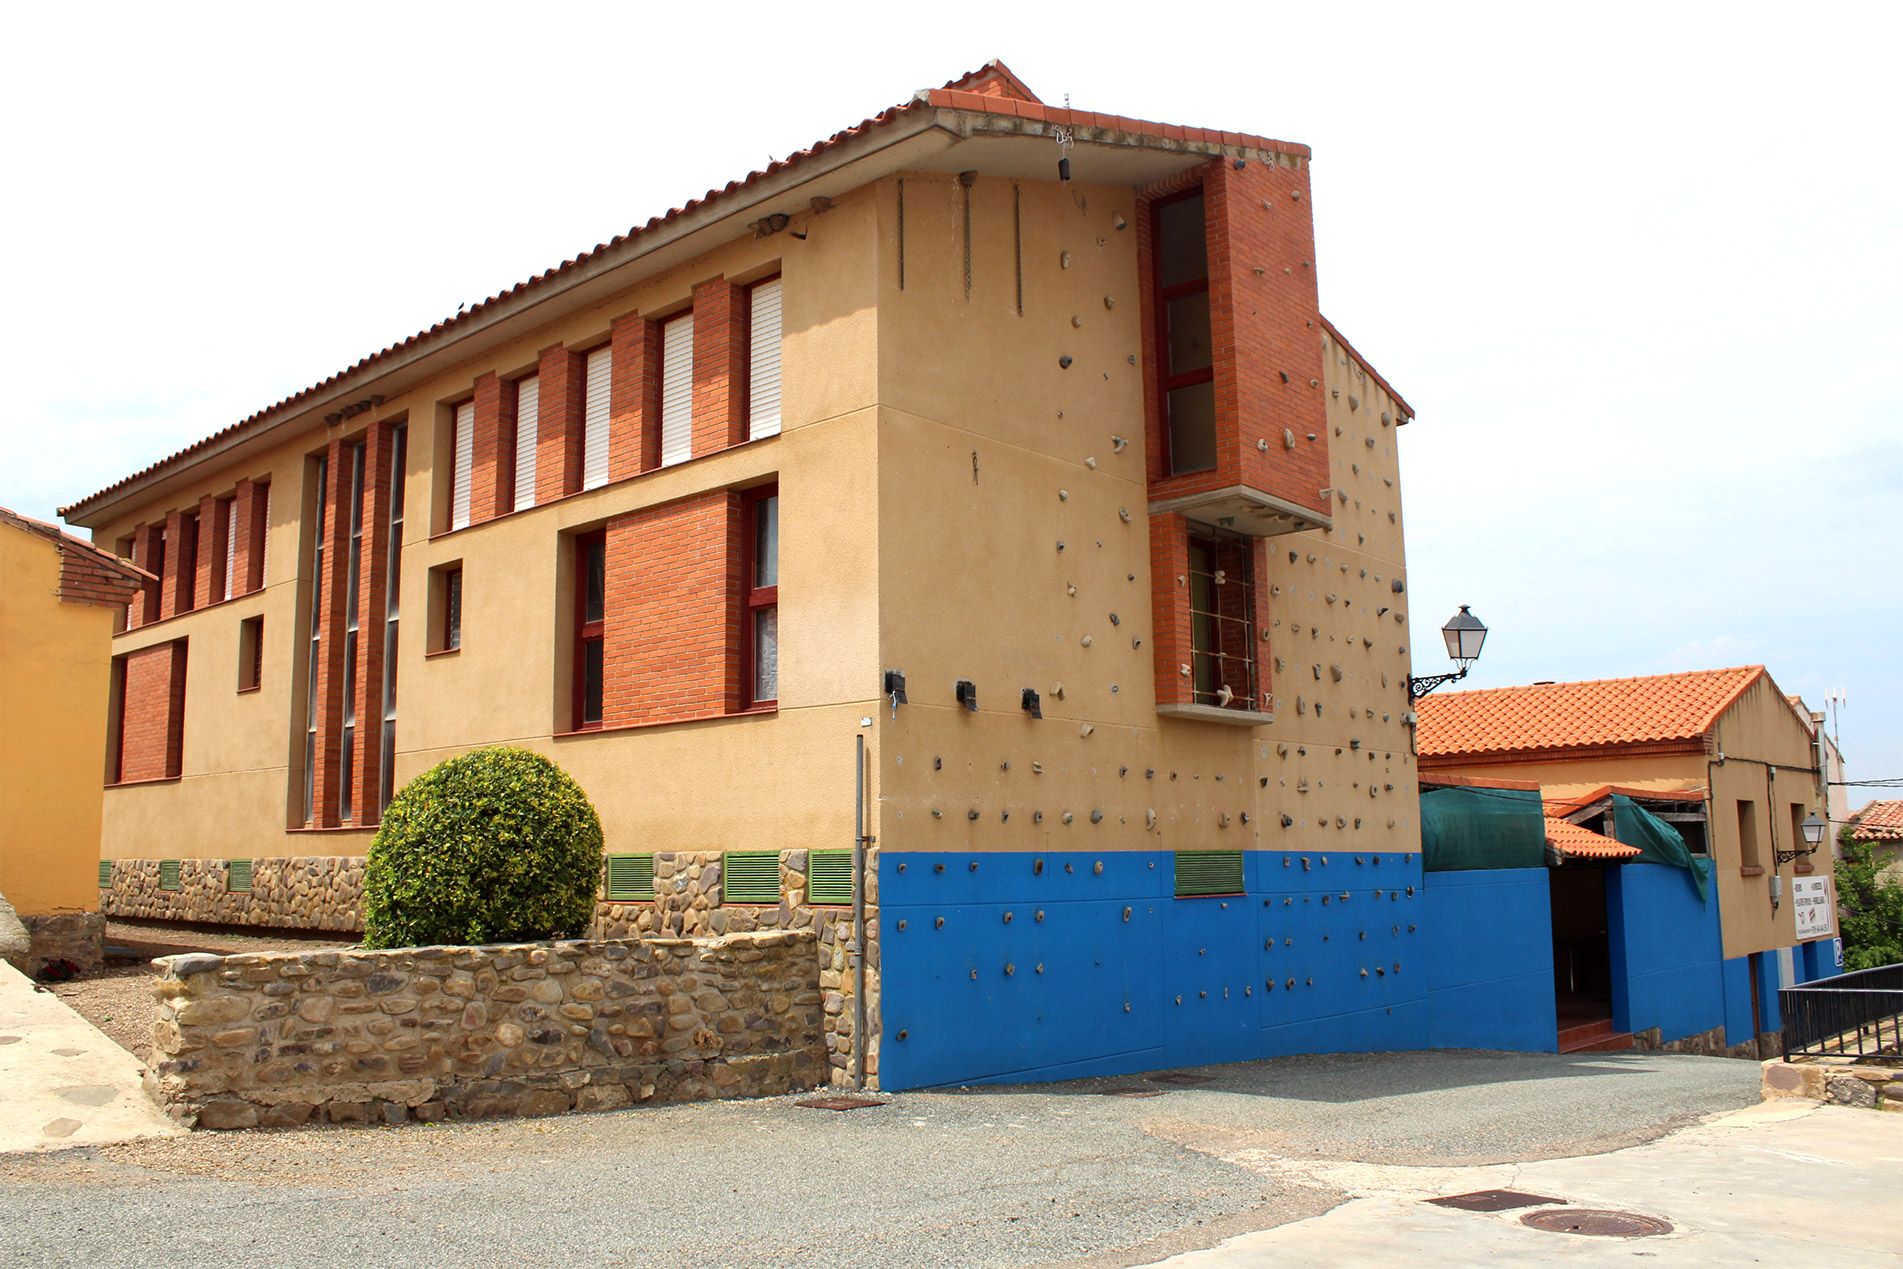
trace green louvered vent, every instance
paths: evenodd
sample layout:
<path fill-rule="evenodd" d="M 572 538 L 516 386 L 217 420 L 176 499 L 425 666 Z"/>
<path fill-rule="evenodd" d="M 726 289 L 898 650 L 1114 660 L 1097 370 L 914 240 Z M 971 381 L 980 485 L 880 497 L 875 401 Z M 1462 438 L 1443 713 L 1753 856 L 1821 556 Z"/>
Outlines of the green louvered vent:
<path fill-rule="evenodd" d="M 1175 853 L 1175 897 L 1189 897 L 1242 894 L 1243 890 L 1243 855 L 1240 850 L 1230 851 L 1180 851 Z"/>
<path fill-rule="evenodd" d="M 100 888 L 109 888 L 112 883 L 112 863 L 108 860 L 102 860 L 99 865 L 98 876 L 98 884 Z"/>
<path fill-rule="evenodd" d="M 226 869 L 227 891 L 233 893 L 251 893 L 253 886 L 253 861 L 247 858 L 228 860 Z"/>
<path fill-rule="evenodd" d="M 777 851 L 754 851 L 750 852 L 726 852 L 723 857 L 722 876 L 722 903 L 763 904 L 780 903 L 779 856 Z"/>
<path fill-rule="evenodd" d="M 177 891 L 181 889 L 180 872 L 180 861 L 174 860 L 161 860 L 159 864 L 159 889 L 166 891 Z"/>
<path fill-rule="evenodd" d="M 654 897 L 654 857 L 652 853 L 608 855 L 606 862 L 606 898 L 611 901 L 651 901 Z"/>
<path fill-rule="evenodd" d="M 814 850 L 809 853 L 809 902 L 818 905 L 845 905 L 852 903 L 852 850 Z"/>

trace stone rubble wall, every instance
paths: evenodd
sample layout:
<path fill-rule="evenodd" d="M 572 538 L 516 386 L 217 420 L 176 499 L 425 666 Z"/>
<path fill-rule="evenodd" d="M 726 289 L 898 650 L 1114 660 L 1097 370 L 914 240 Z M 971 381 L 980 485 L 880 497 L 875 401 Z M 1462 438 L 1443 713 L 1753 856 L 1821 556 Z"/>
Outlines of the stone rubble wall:
<path fill-rule="evenodd" d="M 1761 1093 L 1764 1100 L 1800 1099 L 1861 1108 L 1903 1112 L 1903 1066 L 1863 1064 L 1827 1058 L 1790 1060 L 1768 1059 L 1761 1064 Z"/>
<path fill-rule="evenodd" d="M 68 972 L 63 965 L 71 965 L 72 972 L 90 973 L 103 964 L 105 916 L 98 912 L 69 912 L 23 917 L 22 922 L 32 939 L 27 971 L 29 976 L 56 976 L 48 970 L 57 966 L 56 975 L 64 978 Z"/>
<path fill-rule="evenodd" d="M 255 858 L 250 892 L 229 892 L 225 859 L 180 859 L 180 888 L 175 891 L 161 890 L 158 859 L 119 859 L 111 861 L 111 884 L 102 890 L 101 908 L 110 917 L 330 931 L 361 932 L 364 859 L 347 855 Z"/>
<path fill-rule="evenodd" d="M 830 1080 L 843 1085 L 851 1080 L 855 992 L 851 967 L 852 915 L 849 906 L 814 906 L 807 902 L 807 850 L 781 851 L 781 903 L 773 906 L 723 904 L 721 900 L 721 852 L 656 852 L 654 859 L 654 901 L 633 903 L 600 901 L 592 936 L 599 938 L 699 937 L 760 930 L 810 930 L 816 934 Z M 112 860 L 111 884 L 102 894 L 102 910 L 115 917 L 316 930 L 362 932 L 363 857 L 281 857 L 255 859 L 251 893 L 228 893 L 223 859 L 181 859 L 179 891 L 160 891 L 158 859 Z M 877 1087 L 879 1023 L 876 851 L 868 864 L 867 931 L 867 1084 Z"/>
<path fill-rule="evenodd" d="M 146 1088 L 174 1117 L 191 1126 L 220 1128 L 539 1115 L 649 1103 L 780 1094 L 825 1083 L 827 1071 L 813 932 L 769 930 L 697 939 L 608 939 L 513 945 L 176 956 L 161 959 L 154 989 L 159 1005 Z"/>

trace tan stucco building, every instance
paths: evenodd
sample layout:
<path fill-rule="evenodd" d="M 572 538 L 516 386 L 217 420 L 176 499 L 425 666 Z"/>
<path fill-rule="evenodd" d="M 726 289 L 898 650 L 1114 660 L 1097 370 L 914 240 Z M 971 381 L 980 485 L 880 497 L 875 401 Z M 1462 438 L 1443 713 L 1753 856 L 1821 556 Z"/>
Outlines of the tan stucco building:
<path fill-rule="evenodd" d="M 1410 407 L 1318 311 L 1308 148 L 1265 138 L 1047 107 L 995 62 L 663 216 L 359 362 L 64 510 L 157 576 L 114 639 L 116 701 L 103 835 L 109 912 L 354 929 L 362 860 L 387 792 L 455 752 L 502 742 L 543 751 L 579 779 L 601 812 L 611 857 L 600 922 L 610 932 L 819 924 L 828 990 L 853 995 L 848 898 L 834 869 L 855 838 L 854 745 L 867 745 L 868 938 L 891 951 L 893 888 L 932 874 L 903 860 L 1024 856 L 1025 872 L 1113 877 L 1107 858 L 1165 877 L 1171 852 L 1276 853 L 1411 858 L 1419 843 L 1406 687 L 1411 643 L 1397 456 Z M 880 1016 L 876 972 L 858 1059 L 850 1006 L 832 1020 L 836 1070 L 878 1057 L 907 1026 Z"/>
<path fill-rule="evenodd" d="M 103 926 L 97 885 L 101 815 L 100 774 L 105 764 L 108 676 L 114 615 L 147 576 L 128 563 L 43 523 L 0 508 L 0 721 L 0 895 L 17 913 L 31 940 L 21 970 L 29 973 L 62 972 L 61 961 L 81 970 L 99 964 Z"/>

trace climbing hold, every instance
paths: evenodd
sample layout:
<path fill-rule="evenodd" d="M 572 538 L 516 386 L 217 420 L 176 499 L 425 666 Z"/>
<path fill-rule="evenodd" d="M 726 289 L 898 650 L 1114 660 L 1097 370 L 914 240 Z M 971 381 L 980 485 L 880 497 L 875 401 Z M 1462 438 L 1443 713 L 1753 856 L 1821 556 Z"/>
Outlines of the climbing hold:
<path fill-rule="evenodd" d="M 1091 635 L 1083 635 L 1080 641 L 1082 647 L 1091 647 L 1093 641 Z"/>
<path fill-rule="evenodd" d="M 933 818 L 942 818 L 942 809 L 934 807 L 931 811 Z"/>
<path fill-rule="evenodd" d="M 1060 488 L 1058 494 L 1060 502 L 1068 500 L 1069 495 L 1067 489 Z"/>
<path fill-rule="evenodd" d="M 1072 328 L 1081 328 L 1083 321 L 1081 315 L 1074 315 L 1071 320 Z"/>
<path fill-rule="evenodd" d="M 1080 724 L 1079 734 L 1081 738 L 1088 738 L 1094 731 L 1094 725 L 1088 723 Z"/>
<path fill-rule="evenodd" d="M 1109 615 L 1109 619 L 1112 625 L 1116 626 L 1120 625 L 1120 618 L 1117 613 L 1111 612 Z"/>
<path fill-rule="evenodd" d="M 1010 924 L 1014 918 L 1013 912 L 1009 911 L 1005 911 L 1002 915 L 1003 924 Z"/>
<path fill-rule="evenodd" d="M 1097 466 L 1097 462 L 1093 456 L 1086 456 L 1084 462 L 1086 467 L 1091 470 L 1096 470 Z"/>
<path fill-rule="evenodd" d="M 1132 908 L 1127 906 L 1122 909 L 1122 920 L 1126 923 L 1130 921 L 1132 914 Z"/>
<path fill-rule="evenodd" d="M 1132 518 L 1130 513 L 1127 508 L 1120 508 L 1118 514 L 1121 521 L 1126 524 L 1130 523 Z"/>
<path fill-rule="evenodd" d="M 1099 809 L 1093 809 L 1090 815 L 1090 819 L 1093 824 L 1101 823 L 1103 817 L 1103 812 Z"/>
<path fill-rule="evenodd" d="M 1066 250 L 1060 253 L 1060 266 L 1065 269 L 1070 268 L 1071 258 L 1070 252 Z"/>
<path fill-rule="evenodd" d="M 1062 822 L 1067 825 L 1074 823 L 1074 816 L 1072 812 L 1066 811 L 1062 813 Z"/>
<path fill-rule="evenodd" d="M 1060 368 L 1066 369 L 1070 368 L 1073 363 L 1073 358 L 1067 354 L 1060 356 L 1059 361 Z"/>
<path fill-rule="evenodd" d="M 1068 596 L 1074 597 L 1078 591 L 1073 583 L 1066 583 L 1066 592 Z"/>

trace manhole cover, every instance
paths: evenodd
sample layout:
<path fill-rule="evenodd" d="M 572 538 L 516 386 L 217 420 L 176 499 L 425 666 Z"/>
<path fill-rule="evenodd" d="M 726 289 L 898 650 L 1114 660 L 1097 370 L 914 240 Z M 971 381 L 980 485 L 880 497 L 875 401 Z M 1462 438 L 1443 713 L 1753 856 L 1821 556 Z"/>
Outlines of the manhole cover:
<path fill-rule="evenodd" d="M 1213 1077 L 1186 1072 L 1167 1072 L 1147 1077 L 1151 1082 L 1183 1086 L 1201 1085 L 1212 1082 Z"/>
<path fill-rule="evenodd" d="M 800 1100 L 795 1103 L 798 1107 L 835 1111 L 845 1111 L 887 1105 L 886 1101 L 850 1096 L 828 1096 Z"/>
<path fill-rule="evenodd" d="M 1598 1236 L 1637 1237 L 1661 1235 L 1673 1232 L 1673 1225 L 1663 1220 L 1634 1213 L 1613 1210 L 1568 1208 L 1528 1213 L 1521 1218 L 1521 1223 L 1531 1228 L 1552 1232 Z"/>
<path fill-rule="evenodd" d="M 1152 1098 L 1164 1095 L 1165 1090 L 1140 1087 L 1117 1087 L 1100 1090 L 1101 1095 L 1110 1096 L 1136 1098 Z"/>
<path fill-rule="evenodd" d="M 1430 1204 L 1461 1210 L 1479 1212 L 1496 1212 L 1525 1207 L 1563 1205 L 1566 1201 L 1559 1198 L 1509 1190 L 1485 1190 L 1427 1200 Z"/>

